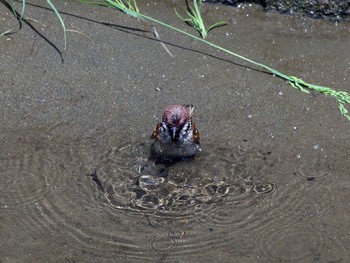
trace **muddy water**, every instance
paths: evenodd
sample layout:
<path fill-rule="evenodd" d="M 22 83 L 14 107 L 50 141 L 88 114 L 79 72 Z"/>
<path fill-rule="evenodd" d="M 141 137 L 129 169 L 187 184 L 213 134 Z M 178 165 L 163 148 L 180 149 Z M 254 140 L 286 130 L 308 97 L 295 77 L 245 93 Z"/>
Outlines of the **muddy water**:
<path fill-rule="evenodd" d="M 71 3 L 57 7 L 65 13 L 66 24 L 87 34 L 94 42 L 81 35 L 72 34 L 69 38 L 69 50 L 62 52 L 66 61 L 62 65 L 57 51 L 27 27 L 9 38 L 0 38 L 1 103 L 0 206 L 0 262 L 348 262 L 350 245 L 349 207 L 349 123 L 338 113 L 336 103 L 330 98 L 315 94 L 305 96 L 280 80 L 253 70 L 227 56 L 161 28 L 159 32 L 176 58 L 171 59 L 149 32 L 137 32 L 129 28 L 148 29 L 137 21 L 110 10 L 84 6 L 84 12 L 80 3 Z M 239 9 L 209 5 L 204 11 L 209 22 L 223 17 L 230 21 L 230 25 L 213 31 L 210 40 L 257 60 L 267 61 L 284 72 L 310 79 L 317 83 L 349 91 L 350 25 L 263 13 L 257 8 Z M 201 133 L 201 151 L 194 159 L 171 163 L 155 163 L 150 157 L 151 133 L 165 105 L 170 103 L 191 103 L 196 105 L 195 122 Z M 40 20 L 39 31 L 60 47 L 59 27 L 54 27 L 55 18 L 39 4 L 27 8 L 28 16 Z M 173 1 L 158 3 L 149 2 L 140 7 L 146 12 L 178 26 L 184 26 L 172 14 Z M 16 25 L 2 6 L 7 27 Z M 105 26 L 107 20 L 113 27 Z"/>
<path fill-rule="evenodd" d="M 16 216 L 16 226 L 25 230 L 16 237 L 11 237 L 10 222 L 3 224 L 3 231 L 7 229 L 10 240 L 24 243 L 29 241 L 28 254 L 21 259 L 30 261 L 32 250 L 41 239 L 52 239 L 52 244 L 41 244 L 65 255 L 39 255 L 38 258 L 50 258 L 53 262 L 76 261 L 112 261 L 111 257 L 123 258 L 128 262 L 140 261 L 181 262 L 187 257 L 201 257 L 207 255 L 208 248 L 214 256 L 225 255 L 224 262 L 229 262 L 229 254 L 243 262 L 267 261 L 296 262 L 316 262 L 324 258 L 333 261 L 344 262 L 348 256 L 347 219 L 347 175 L 350 164 L 339 161 L 348 159 L 348 150 L 335 143 L 324 148 L 302 150 L 300 158 L 289 155 L 283 156 L 273 145 L 258 149 L 219 146 L 203 143 L 203 151 L 194 159 L 169 165 L 157 164 L 149 160 L 150 141 L 130 141 L 118 145 L 119 140 L 104 133 L 106 137 L 56 141 L 41 138 L 37 139 L 16 138 L 17 142 L 13 141 L 3 142 L 4 150 L 1 155 L 2 192 L 1 208 L 2 220 Z M 9 262 L 16 259 L 17 255 L 7 256 Z M 2 254 L 10 255 L 12 248 Z"/>

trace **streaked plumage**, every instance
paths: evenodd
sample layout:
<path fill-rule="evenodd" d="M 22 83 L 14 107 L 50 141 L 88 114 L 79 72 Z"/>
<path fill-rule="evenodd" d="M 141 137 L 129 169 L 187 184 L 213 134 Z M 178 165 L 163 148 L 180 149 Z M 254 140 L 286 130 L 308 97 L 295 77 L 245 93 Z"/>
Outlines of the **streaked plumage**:
<path fill-rule="evenodd" d="M 165 108 L 162 118 L 162 122 L 158 123 L 151 137 L 155 139 L 154 146 L 155 153 L 159 156 L 173 158 L 180 157 L 190 157 L 195 155 L 200 150 L 199 143 L 199 133 L 192 120 L 195 107 L 191 105 L 170 105 Z"/>

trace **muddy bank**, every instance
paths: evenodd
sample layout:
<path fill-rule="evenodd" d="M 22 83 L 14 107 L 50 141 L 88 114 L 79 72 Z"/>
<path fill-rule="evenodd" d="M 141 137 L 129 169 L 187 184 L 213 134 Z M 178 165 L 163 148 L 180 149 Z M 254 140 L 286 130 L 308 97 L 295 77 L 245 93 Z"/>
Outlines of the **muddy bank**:
<path fill-rule="evenodd" d="M 313 18 L 322 18 L 334 20 L 343 20 L 350 21 L 350 5 L 348 1 L 339 0 L 329 1 L 325 1 L 319 0 L 313 1 L 297 0 L 299 1 L 279 0 L 252 0 L 248 1 L 232 0 L 206 0 L 206 2 L 220 2 L 224 4 L 232 5 L 236 6 L 242 4 L 252 4 L 252 3 L 261 5 L 266 11 L 277 11 L 281 13 L 293 14 L 306 15 Z"/>

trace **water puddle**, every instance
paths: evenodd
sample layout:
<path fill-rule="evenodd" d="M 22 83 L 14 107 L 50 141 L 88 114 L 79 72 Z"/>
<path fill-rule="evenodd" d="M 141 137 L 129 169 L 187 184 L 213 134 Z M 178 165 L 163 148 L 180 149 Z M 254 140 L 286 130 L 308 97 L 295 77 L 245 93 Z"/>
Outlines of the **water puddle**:
<path fill-rule="evenodd" d="M 0 189 L 2 195 L 0 210 L 11 214 L 22 210 L 26 228 L 35 230 L 39 225 L 45 236 L 45 231 L 63 232 L 71 239 L 88 255 L 102 258 L 118 249 L 137 261 L 156 257 L 163 253 L 171 253 L 171 258 L 181 258 L 185 255 L 200 254 L 208 247 L 224 249 L 233 253 L 254 251 L 262 259 L 299 262 L 320 258 L 324 247 L 336 247 L 339 253 L 331 255 L 335 259 L 341 259 L 348 255 L 342 241 L 328 236 L 325 224 L 320 220 L 337 213 L 336 205 L 337 201 L 330 185 L 340 169 L 333 162 L 331 151 L 325 158 L 325 150 L 313 149 L 296 154 L 289 162 L 283 162 L 279 153 L 267 145 L 261 148 L 225 147 L 215 144 L 202 144 L 203 149 L 195 158 L 173 162 L 155 162 L 150 156 L 151 141 L 131 141 L 118 144 L 117 138 L 105 134 L 94 138 L 53 140 L 49 138 L 37 140 L 17 140 L 15 148 L 13 140 L 5 141 L 0 160 L 1 173 L 4 181 Z M 323 231 L 316 231 L 315 225 L 319 224 Z M 233 248 L 228 244 L 240 244 Z M 310 156 L 307 161 L 301 156 Z M 95 246 L 101 248 L 96 253 Z"/>
<path fill-rule="evenodd" d="M 64 166 L 57 163 L 49 149 L 42 149 L 28 145 L 23 145 L 18 149 L 14 149 L 14 146 L 8 148 L 2 143 L 3 149 L 0 159 L 0 171 L 3 184 L 0 187 L 0 192 L 2 196 L 0 206 L 0 210 L 7 211 L 16 211 L 38 203 L 41 200 L 46 198 L 48 194 L 55 190 L 59 178 L 55 175 L 63 172 Z"/>
<path fill-rule="evenodd" d="M 242 61 L 156 25 L 161 39 L 174 56 L 170 57 L 154 37 L 152 28 L 135 19 L 109 9 L 82 5 L 73 0 L 56 4 L 69 26 L 84 34 L 70 34 L 63 64 L 52 44 L 62 51 L 59 22 L 48 24 L 53 14 L 37 1 L 26 8 L 26 15 L 40 22 L 29 21 L 39 32 L 34 31 L 28 27 L 2 39 L 0 64 L 2 124 L 0 135 L 0 234 L 0 262 L 164 262 L 168 263 L 189 262 L 348 262 L 350 244 L 349 207 L 350 193 L 350 150 L 347 121 L 339 113 L 335 99 L 315 92 L 302 94 L 280 79 L 255 70 Z M 225 6 L 204 4 L 202 10 L 207 26 L 222 18 L 230 24 L 210 31 L 209 41 L 311 83 L 328 86 L 339 91 L 348 89 L 349 62 L 349 26 L 345 24 L 269 13 L 248 6 L 238 9 Z M 194 103 L 197 109 L 195 120 L 201 133 L 201 150 L 194 158 L 175 162 L 159 162 L 150 157 L 151 142 L 149 137 L 166 103 Z M 181 12 L 183 4 L 178 1 L 146 1 L 139 4 L 141 11 L 192 33 L 197 33 L 176 17 L 173 8 Z M 15 22 L 4 5 L 5 24 Z M 14 3 L 18 11 L 22 7 Z"/>

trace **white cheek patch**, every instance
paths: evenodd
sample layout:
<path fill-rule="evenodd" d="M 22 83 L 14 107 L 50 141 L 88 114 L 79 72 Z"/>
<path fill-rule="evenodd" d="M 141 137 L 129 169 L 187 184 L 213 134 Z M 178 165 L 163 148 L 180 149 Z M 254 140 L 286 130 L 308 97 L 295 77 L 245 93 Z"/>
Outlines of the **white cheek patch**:
<path fill-rule="evenodd" d="M 179 137 L 179 141 L 182 142 L 187 142 L 192 140 L 193 135 L 191 126 L 191 122 L 186 122 L 180 131 Z"/>
<path fill-rule="evenodd" d="M 184 134 L 183 135 L 188 133 L 190 129 L 191 128 L 190 123 L 186 122 L 180 132 L 180 134 Z"/>
<path fill-rule="evenodd" d="M 159 129 L 159 134 L 161 138 L 160 138 L 163 143 L 167 143 L 171 142 L 172 138 L 171 137 L 168 126 L 163 122 L 162 121 L 161 127 Z"/>
<path fill-rule="evenodd" d="M 159 129 L 161 133 L 162 132 L 165 132 L 169 129 L 168 128 L 164 122 L 163 121 Z"/>

